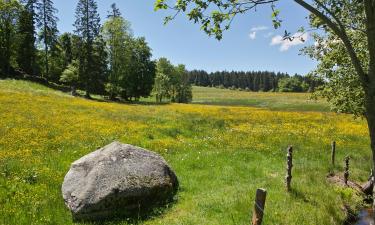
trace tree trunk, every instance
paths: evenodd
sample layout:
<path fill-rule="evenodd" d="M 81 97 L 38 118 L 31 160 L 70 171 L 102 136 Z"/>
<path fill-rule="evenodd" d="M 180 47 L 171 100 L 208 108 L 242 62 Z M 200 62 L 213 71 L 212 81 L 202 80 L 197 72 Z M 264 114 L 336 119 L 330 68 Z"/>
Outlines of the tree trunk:
<path fill-rule="evenodd" d="M 364 92 L 366 93 L 366 98 L 365 102 L 366 110 L 366 117 L 368 124 L 371 145 L 372 155 L 373 168 L 375 172 L 375 81 L 373 80 L 372 79 L 368 85 L 368 90 Z M 375 73 L 374 75 L 370 73 L 369 76 L 370 78 L 374 78 Z M 375 201 L 375 189 L 373 192 L 373 198 Z M 375 210 L 375 202 L 374 200 L 373 206 L 374 212 Z M 374 222 L 375 220 L 375 213 L 374 215 Z"/>
<path fill-rule="evenodd" d="M 371 143 L 371 148 L 373 153 L 375 153 L 375 87 L 373 87 L 374 90 L 372 95 L 371 96 L 367 96 L 366 105 L 366 116 L 368 124 L 370 137 Z M 375 154 L 373 154 L 373 160 L 375 166 Z"/>
<path fill-rule="evenodd" d="M 366 106 L 367 114 L 367 120 L 369 129 L 370 137 L 371 144 L 372 156 L 373 169 L 375 169 L 375 102 L 374 98 L 371 102 L 367 102 L 367 108 Z M 375 212 L 375 184 L 373 187 L 373 209 Z M 374 220 L 375 222 L 375 213 L 373 218 Z M 372 108 L 372 109 L 370 108 L 371 106 Z"/>
<path fill-rule="evenodd" d="M 46 9 L 46 3 L 47 2 L 43 1 L 43 32 L 44 38 L 45 62 L 45 73 L 47 80 L 49 77 L 49 67 L 48 50 L 48 42 L 47 37 L 48 39 L 47 32 L 47 26 Z"/>
<path fill-rule="evenodd" d="M 111 101 L 115 101 L 116 99 L 116 95 L 112 90 L 110 94 L 109 93 L 109 98 Z"/>
<path fill-rule="evenodd" d="M 159 103 L 163 102 L 162 101 L 163 96 L 161 94 L 159 97 Z"/>
<path fill-rule="evenodd" d="M 369 54 L 369 67 L 367 79 L 363 82 L 363 86 L 365 91 L 365 98 L 366 116 L 368 124 L 371 143 L 372 154 L 373 160 L 373 166 L 375 170 L 375 4 L 374 0 L 365 0 L 364 3 L 365 7 L 366 19 L 366 29 Z M 373 207 L 375 212 L 375 202 L 374 200 Z M 373 191 L 373 199 L 375 200 L 375 196 Z M 373 218 L 375 222 L 375 213 Z"/>
<path fill-rule="evenodd" d="M 86 85 L 85 98 L 90 99 L 91 99 L 89 88 L 88 80 L 87 82 L 86 80 Z"/>
<path fill-rule="evenodd" d="M 75 85 L 72 85 L 71 88 L 71 95 L 73 96 L 77 96 L 76 88 Z"/>

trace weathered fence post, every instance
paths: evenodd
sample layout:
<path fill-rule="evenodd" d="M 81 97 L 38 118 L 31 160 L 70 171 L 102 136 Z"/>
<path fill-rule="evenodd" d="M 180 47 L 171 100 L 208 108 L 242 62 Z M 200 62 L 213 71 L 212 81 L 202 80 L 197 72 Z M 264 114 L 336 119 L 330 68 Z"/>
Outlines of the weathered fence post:
<path fill-rule="evenodd" d="M 345 166 L 344 170 L 345 168 L 344 175 L 344 181 L 345 185 L 348 185 L 349 169 L 349 160 L 350 160 L 349 156 L 346 156 L 345 159 Z"/>
<path fill-rule="evenodd" d="M 332 148 L 330 149 L 332 149 L 331 154 L 331 161 L 333 168 L 335 165 L 335 159 L 336 147 L 336 143 L 334 140 L 331 145 Z"/>
<path fill-rule="evenodd" d="M 289 146 L 287 150 L 288 151 L 287 156 L 287 173 L 285 178 L 286 186 L 288 192 L 291 191 L 291 185 L 292 175 L 293 159 L 293 147 L 291 146 Z"/>
<path fill-rule="evenodd" d="M 252 222 L 252 225 L 261 225 L 262 223 L 264 212 L 265 203 L 266 199 L 267 191 L 264 189 L 257 189 L 256 194 L 256 196 L 254 206 Z"/>

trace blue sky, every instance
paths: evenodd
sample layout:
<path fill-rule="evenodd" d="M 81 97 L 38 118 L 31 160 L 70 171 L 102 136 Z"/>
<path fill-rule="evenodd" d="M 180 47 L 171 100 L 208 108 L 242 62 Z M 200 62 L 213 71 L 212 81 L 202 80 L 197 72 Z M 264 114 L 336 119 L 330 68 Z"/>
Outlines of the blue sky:
<path fill-rule="evenodd" d="M 316 63 L 307 57 L 299 55 L 299 49 L 312 42 L 310 36 L 305 43 L 300 43 L 296 38 L 294 43 L 287 43 L 280 38 L 286 29 L 294 34 L 300 26 L 307 26 L 307 12 L 292 1 L 282 1 L 278 5 L 281 11 L 281 16 L 283 23 L 280 29 L 274 31 L 271 21 L 271 12 L 269 7 L 260 7 L 254 12 L 238 16 L 234 21 L 230 31 L 225 32 L 223 40 L 219 41 L 212 37 L 208 37 L 201 29 L 199 25 L 188 21 L 185 15 L 181 15 L 167 25 L 163 26 L 163 18 L 173 12 L 167 11 L 154 12 L 153 7 L 154 0 L 97 0 L 100 14 L 103 22 L 112 3 L 116 3 L 125 18 L 131 22 L 135 36 L 144 36 L 152 49 L 154 58 L 167 57 L 172 63 L 177 64 L 181 63 L 186 65 L 188 69 L 203 69 L 208 71 L 227 70 L 265 70 L 304 74 L 313 69 Z M 60 32 L 72 32 L 73 28 L 75 8 L 78 0 L 55 0 L 55 6 L 59 11 L 58 15 L 59 19 L 58 25 Z"/>

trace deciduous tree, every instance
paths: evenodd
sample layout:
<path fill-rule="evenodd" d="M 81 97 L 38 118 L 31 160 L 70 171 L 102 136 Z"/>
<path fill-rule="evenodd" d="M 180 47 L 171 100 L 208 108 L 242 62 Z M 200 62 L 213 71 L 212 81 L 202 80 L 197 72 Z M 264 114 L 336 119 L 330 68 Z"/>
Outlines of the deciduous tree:
<path fill-rule="evenodd" d="M 327 81 L 314 94 L 314 96 L 321 96 L 327 99 L 333 109 L 338 112 L 349 113 L 359 116 L 365 116 L 365 95 L 363 87 L 349 56 L 344 45 L 331 30 L 327 29 L 325 33 L 317 32 L 312 34 L 316 44 L 303 49 L 304 53 L 319 62 L 318 66 L 310 74 L 318 79 Z M 366 65 L 369 61 L 369 57 L 366 38 L 364 19 L 365 15 L 360 4 L 356 5 L 348 5 L 344 4 L 341 8 L 340 12 L 336 16 L 345 21 L 346 25 L 354 28 L 347 32 L 353 41 L 352 43 L 360 60 L 362 65 Z M 321 26 L 320 22 L 317 18 L 312 16 L 309 21 L 312 27 L 317 28 Z M 351 13 L 356 13 L 355 17 L 350 16 Z"/>
<path fill-rule="evenodd" d="M 132 38 L 131 35 L 130 23 L 123 18 L 118 8 L 113 3 L 112 10 L 109 15 L 102 28 L 101 33 L 106 44 L 106 48 L 108 55 L 109 67 L 109 71 L 108 82 L 106 85 L 106 89 L 111 99 L 115 99 L 122 91 L 121 83 L 126 77 L 130 62 L 129 59 L 130 50 L 130 46 L 127 46 L 127 39 Z"/>
<path fill-rule="evenodd" d="M 15 39 L 16 41 L 16 31 L 15 29 L 19 13 L 21 7 L 17 0 L 9 0 L 7 1 L 0 1 L 0 74 L 4 75 L 9 76 L 13 73 L 14 65 L 12 67 L 12 61 L 14 61 L 14 51 L 16 44 Z"/>
<path fill-rule="evenodd" d="M 78 61 L 72 61 L 68 66 L 63 72 L 60 78 L 60 82 L 67 84 L 71 87 L 71 92 L 72 96 L 75 96 L 76 94 L 76 86 L 79 79 L 78 68 L 79 68 Z"/>
<path fill-rule="evenodd" d="M 126 45 L 130 47 L 130 63 L 128 73 L 126 77 L 125 83 L 123 84 L 123 88 L 126 92 L 126 98 L 134 98 L 137 102 L 140 97 L 148 97 L 152 91 L 156 72 L 155 66 L 155 62 L 151 58 L 152 56 L 151 49 L 148 45 L 144 37 L 139 37 L 141 38 L 129 39 L 128 38 L 129 44 Z"/>
<path fill-rule="evenodd" d="M 164 58 L 161 58 L 157 61 L 156 66 L 156 76 L 155 80 L 154 89 L 153 91 L 155 95 L 156 99 L 157 102 L 161 103 L 164 97 L 165 98 L 169 98 L 170 96 L 170 77 L 173 76 L 174 71 L 174 67 L 173 66 L 168 59 Z"/>

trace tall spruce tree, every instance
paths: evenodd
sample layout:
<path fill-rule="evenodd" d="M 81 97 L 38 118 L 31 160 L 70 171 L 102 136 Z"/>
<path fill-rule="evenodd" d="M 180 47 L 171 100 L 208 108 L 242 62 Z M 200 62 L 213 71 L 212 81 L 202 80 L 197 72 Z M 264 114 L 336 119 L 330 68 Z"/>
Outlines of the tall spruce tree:
<path fill-rule="evenodd" d="M 34 24 L 35 22 L 36 16 L 35 12 L 36 0 L 25 0 L 21 2 L 24 3 L 24 7 L 21 11 L 19 17 L 17 27 L 17 32 L 18 36 L 17 41 L 17 62 L 20 70 L 26 73 L 31 75 L 35 73 L 36 57 L 36 53 L 35 40 L 36 42 L 35 33 L 35 28 Z"/>
<path fill-rule="evenodd" d="M 109 13 L 107 17 L 108 18 L 116 18 L 121 17 L 121 13 L 119 9 L 114 2 L 111 6 L 111 11 L 107 12 Z"/>
<path fill-rule="evenodd" d="M 94 62 L 94 40 L 98 37 L 100 29 L 100 19 L 99 15 L 97 11 L 97 3 L 93 0 L 79 0 L 76 9 L 76 20 L 74 24 L 75 28 L 75 32 L 80 38 L 83 44 L 83 48 L 79 56 L 79 66 L 80 64 L 79 73 L 80 79 L 84 86 L 86 93 L 86 97 L 90 97 L 90 92 L 92 92 L 94 88 L 94 72 L 92 66 Z"/>
<path fill-rule="evenodd" d="M 53 0 L 38 0 L 36 4 L 37 14 L 38 16 L 37 21 L 37 25 L 40 30 L 39 37 L 41 42 L 43 42 L 44 48 L 44 66 L 45 70 L 43 75 L 48 78 L 49 76 L 49 54 L 51 49 L 53 48 L 57 41 L 58 33 L 57 24 L 58 18 L 54 15 L 57 13 L 57 9 L 53 5 Z"/>

